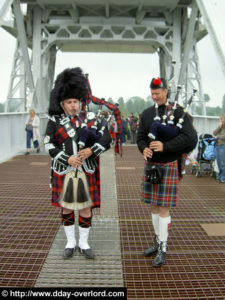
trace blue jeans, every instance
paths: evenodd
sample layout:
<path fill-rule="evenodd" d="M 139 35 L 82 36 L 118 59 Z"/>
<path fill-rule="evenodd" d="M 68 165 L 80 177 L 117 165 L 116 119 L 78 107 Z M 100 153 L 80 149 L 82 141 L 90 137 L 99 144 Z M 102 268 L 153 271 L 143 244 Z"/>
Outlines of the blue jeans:
<path fill-rule="evenodd" d="M 216 158 L 219 171 L 218 178 L 220 180 L 225 182 L 225 145 L 218 145 L 215 147 L 216 153 Z"/>
<path fill-rule="evenodd" d="M 27 149 L 30 149 L 31 147 L 31 139 L 33 139 L 33 131 L 31 130 L 27 130 L 26 133 L 27 133 L 26 137 L 27 137 L 26 141 L 27 147 Z M 39 146 L 38 140 L 34 140 L 36 141 L 33 141 L 34 148 L 38 148 Z"/>

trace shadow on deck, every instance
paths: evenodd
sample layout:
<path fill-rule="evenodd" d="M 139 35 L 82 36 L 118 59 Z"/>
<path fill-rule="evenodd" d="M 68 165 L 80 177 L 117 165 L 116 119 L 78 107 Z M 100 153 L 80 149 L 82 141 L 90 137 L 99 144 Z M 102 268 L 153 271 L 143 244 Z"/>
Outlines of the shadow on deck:
<path fill-rule="evenodd" d="M 208 176 L 198 177 L 187 172 L 180 184 L 179 194 L 180 198 L 177 208 L 171 209 L 172 225 L 169 237 L 166 265 L 156 269 L 152 267 L 152 258 L 145 258 L 142 254 L 144 249 L 148 247 L 153 237 L 153 229 L 150 219 L 150 207 L 139 200 L 140 196 L 140 184 L 143 171 L 143 159 L 135 146 L 125 146 L 123 158 L 117 156 L 114 163 L 114 156 L 111 150 L 105 153 L 102 168 L 106 172 L 103 176 L 106 186 L 102 195 L 103 207 L 101 215 L 93 218 L 93 233 L 90 237 L 90 242 L 95 250 L 97 258 L 95 262 L 88 261 L 76 254 L 67 266 L 68 273 L 61 256 L 65 241 L 60 223 L 60 209 L 50 206 L 50 194 L 49 183 L 50 161 L 49 157 L 45 155 L 18 156 L 7 162 L 0 164 L 0 205 L 1 209 L 0 220 L 1 227 L 0 236 L 1 243 L 0 250 L 0 287 L 8 287 L 81 286 L 97 287 L 120 286 L 127 287 L 128 299 L 225 299 L 225 185 Z M 108 203 L 103 204 L 106 198 Z"/>

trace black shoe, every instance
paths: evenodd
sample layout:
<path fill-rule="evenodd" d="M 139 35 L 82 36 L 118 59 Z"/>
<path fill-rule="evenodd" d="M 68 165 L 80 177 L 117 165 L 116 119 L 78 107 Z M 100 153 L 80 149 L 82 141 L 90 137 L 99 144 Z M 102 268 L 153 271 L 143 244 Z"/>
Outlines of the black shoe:
<path fill-rule="evenodd" d="M 40 151 L 39 147 L 37 150 L 37 153 L 41 152 Z"/>
<path fill-rule="evenodd" d="M 159 267 L 165 264 L 166 262 L 166 252 L 163 252 L 162 249 L 162 243 L 161 243 L 159 248 L 158 251 L 158 252 L 154 260 L 153 261 L 152 266 L 155 267 Z"/>
<path fill-rule="evenodd" d="M 158 251 L 159 245 L 157 238 L 157 236 L 155 236 L 154 241 L 154 242 L 153 246 L 149 248 L 144 251 L 144 256 L 148 257 L 153 255 L 154 254 Z"/>
<path fill-rule="evenodd" d="M 63 257 L 64 259 L 68 259 L 72 257 L 74 253 L 75 249 L 76 248 L 65 248 L 63 253 Z"/>
<path fill-rule="evenodd" d="M 25 155 L 29 155 L 30 153 L 31 152 L 26 152 Z"/>
<path fill-rule="evenodd" d="M 79 251 L 82 255 L 83 253 L 85 257 L 89 259 L 94 259 L 95 257 L 94 253 L 93 253 L 91 248 L 87 249 L 81 249 L 79 246 Z"/>

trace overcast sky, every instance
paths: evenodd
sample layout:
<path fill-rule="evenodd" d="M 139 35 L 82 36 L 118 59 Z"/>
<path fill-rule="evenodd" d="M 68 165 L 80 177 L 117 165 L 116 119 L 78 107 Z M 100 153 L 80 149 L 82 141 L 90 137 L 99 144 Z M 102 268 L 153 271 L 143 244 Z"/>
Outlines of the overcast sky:
<path fill-rule="evenodd" d="M 57 54 L 56 75 L 65 68 L 70 67 L 80 66 L 85 73 L 89 73 L 89 77 L 92 89 L 93 95 L 107 99 L 111 96 L 115 102 L 122 96 L 125 100 L 132 96 L 137 96 L 145 98 L 149 95 L 149 83 L 151 78 L 159 75 L 158 58 L 158 54 L 122 54 L 100 53 L 59 53 Z M 202 85 L 203 93 L 208 93 L 211 99 L 209 105 L 213 106 L 217 105 L 221 106 L 222 102 L 222 98 L 225 93 L 224 86 L 225 78 L 220 67 L 218 58 L 212 44 L 210 36 L 207 36 L 198 43 L 198 51 L 200 63 L 200 72 L 202 79 Z M 1 81 L 0 98 L 0 102 L 4 102 L 7 96 L 9 82 L 12 66 L 15 43 L 15 39 L 0 27 L 0 39 L 1 43 L 0 52 L 0 75 Z M 222 15 L 225 15 L 225 0 L 213 0 Z M 223 29 L 225 26 L 223 20 Z"/>

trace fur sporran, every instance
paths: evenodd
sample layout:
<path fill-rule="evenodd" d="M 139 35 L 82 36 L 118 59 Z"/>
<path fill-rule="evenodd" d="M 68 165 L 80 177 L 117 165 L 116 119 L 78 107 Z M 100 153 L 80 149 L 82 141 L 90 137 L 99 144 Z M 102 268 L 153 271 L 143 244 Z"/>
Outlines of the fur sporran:
<path fill-rule="evenodd" d="M 157 184 L 161 183 L 163 176 L 163 171 L 162 167 L 156 165 L 146 164 L 145 169 L 145 173 L 146 181 L 152 184 Z"/>
<path fill-rule="evenodd" d="M 62 196 L 60 202 L 61 206 L 67 208 L 67 209 L 78 210 L 91 206 L 91 200 L 89 192 L 88 185 L 85 173 L 84 172 L 76 171 L 72 171 L 68 173 L 67 173 L 64 179 L 63 190 Z"/>

